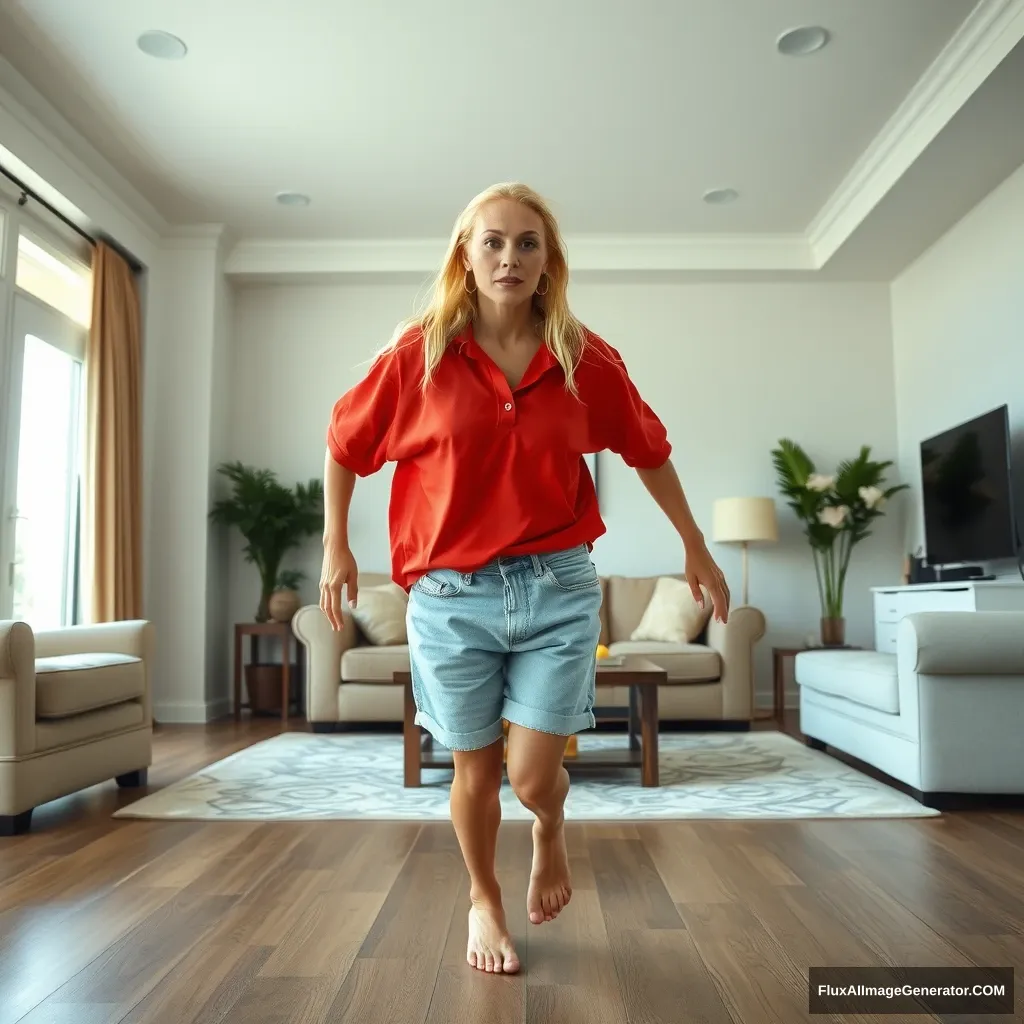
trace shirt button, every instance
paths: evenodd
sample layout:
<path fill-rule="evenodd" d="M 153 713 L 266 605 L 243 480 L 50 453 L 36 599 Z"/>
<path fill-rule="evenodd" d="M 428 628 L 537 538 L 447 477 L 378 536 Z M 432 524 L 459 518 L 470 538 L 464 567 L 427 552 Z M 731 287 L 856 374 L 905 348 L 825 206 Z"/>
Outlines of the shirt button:
<path fill-rule="evenodd" d="M 511 411 L 513 407 L 511 403 L 506 403 L 504 407 L 506 411 Z"/>

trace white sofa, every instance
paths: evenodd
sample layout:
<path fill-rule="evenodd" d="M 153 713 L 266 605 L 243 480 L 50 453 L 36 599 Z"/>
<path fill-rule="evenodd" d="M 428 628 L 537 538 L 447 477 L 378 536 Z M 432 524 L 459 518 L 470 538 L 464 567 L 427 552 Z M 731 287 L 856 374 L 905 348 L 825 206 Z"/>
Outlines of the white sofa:
<path fill-rule="evenodd" d="M 800 729 L 812 746 L 840 750 L 906 785 L 924 805 L 939 808 L 967 805 L 995 796 L 1024 795 L 1024 743 L 1020 737 L 1024 714 L 1024 612 L 976 612 L 940 611 L 909 614 L 898 623 L 896 653 L 823 649 L 801 652 L 795 658 L 795 679 L 799 689 Z"/>

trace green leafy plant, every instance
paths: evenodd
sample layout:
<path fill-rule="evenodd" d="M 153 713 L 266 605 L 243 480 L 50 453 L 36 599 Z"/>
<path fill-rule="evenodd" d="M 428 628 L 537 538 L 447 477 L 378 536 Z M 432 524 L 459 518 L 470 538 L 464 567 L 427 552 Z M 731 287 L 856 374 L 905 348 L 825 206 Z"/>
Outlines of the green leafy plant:
<path fill-rule="evenodd" d="M 856 459 L 842 461 L 833 475 L 818 474 L 812 461 L 800 445 L 788 439 L 781 439 L 771 454 L 781 493 L 788 499 L 787 503 L 802 522 L 813 553 L 823 618 L 842 619 L 845 581 L 853 548 L 870 535 L 872 522 L 883 514 L 883 505 L 896 493 L 907 488 L 906 483 L 884 488 L 885 471 L 893 464 L 891 460 L 875 461 L 870 458 L 871 448 L 863 445 Z"/>
<path fill-rule="evenodd" d="M 237 461 L 221 464 L 217 470 L 232 483 L 231 495 L 215 502 L 209 514 L 211 520 L 220 525 L 237 528 L 246 542 L 244 549 L 246 560 L 256 566 L 261 579 L 261 598 L 256 618 L 260 623 L 269 619 L 268 602 L 275 589 L 282 587 L 294 588 L 306 575 L 298 570 L 280 570 L 286 553 L 323 529 L 323 482 L 315 479 L 290 488 L 280 483 L 273 471 L 257 469 Z"/>

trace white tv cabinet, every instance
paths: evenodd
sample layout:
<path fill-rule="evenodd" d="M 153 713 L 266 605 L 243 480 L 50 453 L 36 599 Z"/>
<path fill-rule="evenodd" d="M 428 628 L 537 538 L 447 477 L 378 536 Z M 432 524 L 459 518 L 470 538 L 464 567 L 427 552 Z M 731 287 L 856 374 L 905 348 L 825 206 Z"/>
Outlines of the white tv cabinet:
<path fill-rule="evenodd" d="M 998 578 L 994 580 L 973 581 L 969 580 L 870 588 L 874 596 L 874 616 L 875 647 L 878 652 L 896 653 L 897 624 L 905 615 L 916 612 L 953 610 L 982 612 L 993 611 L 1024 610 L 1024 581 L 1011 578 Z"/>

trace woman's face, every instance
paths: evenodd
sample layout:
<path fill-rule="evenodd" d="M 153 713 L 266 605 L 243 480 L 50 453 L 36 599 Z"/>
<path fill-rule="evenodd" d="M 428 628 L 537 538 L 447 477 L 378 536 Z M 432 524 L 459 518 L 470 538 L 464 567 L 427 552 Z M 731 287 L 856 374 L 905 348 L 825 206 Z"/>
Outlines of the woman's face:
<path fill-rule="evenodd" d="M 546 268 L 547 258 L 543 220 L 530 207 L 510 199 L 498 199 L 486 204 L 479 211 L 465 251 L 465 267 L 471 271 L 479 295 L 499 304 L 517 304 L 531 301 Z"/>

